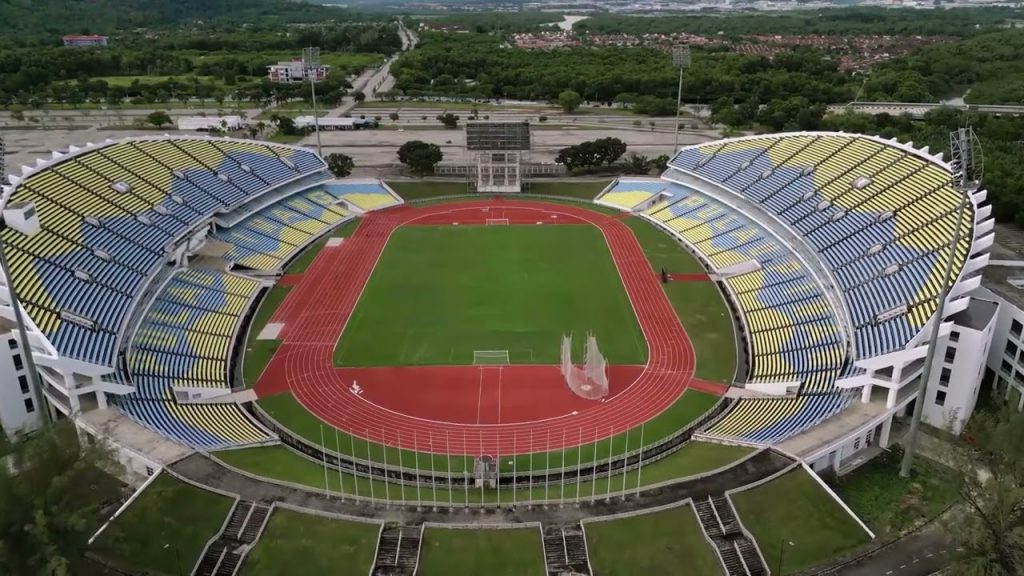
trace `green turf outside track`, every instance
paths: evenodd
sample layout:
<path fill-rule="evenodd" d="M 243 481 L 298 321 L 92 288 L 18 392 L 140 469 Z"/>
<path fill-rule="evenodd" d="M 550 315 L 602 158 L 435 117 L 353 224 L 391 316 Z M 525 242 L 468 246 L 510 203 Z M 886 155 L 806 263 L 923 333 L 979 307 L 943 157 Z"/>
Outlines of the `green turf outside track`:
<path fill-rule="evenodd" d="M 692 507 L 687 505 L 657 512 L 606 521 L 589 522 L 585 525 L 590 561 L 595 573 L 604 576 L 631 576 L 635 574 L 674 574 L 685 565 L 684 574 L 696 576 L 722 576 L 723 572 L 716 553 L 704 536 L 696 514 Z"/>
<path fill-rule="evenodd" d="M 315 446 L 322 446 L 327 450 L 362 459 L 384 462 L 413 469 L 430 470 L 429 455 L 391 446 L 386 448 L 380 443 L 353 437 L 324 423 L 311 413 L 288 392 L 256 400 L 257 404 L 280 425 Z M 649 445 L 671 435 L 705 413 L 719 401 L 718 397 L 689 388 L 671 407 L 643 425 L 643 444 Z M 571 447 L 563 451 L 566 467 L 602 460 L 641 448 L 641 426 L 636 426 L 625 433 L 615 430 L 615 436 L 577 447 Z M 513 463 L 503 457 L 500 463 L 501 471 L 560 469 L 563 456 L 562 450 L 516 456 Z M 452 471 L 459 471 L 472 466 L 471 458 L 452 457 Z M 321 433 L 326 440 L 321 444 Z"/>
<path fill-rule="evenodd" d="M 648 349 L 601 230 L 589 225 L 514 226 L 410 226 L 397 229 L 392 235 L 346 327 L 335 353 L 335 363 L 350 366 L 438 365 L 472 364 L 474 350 L 508 350 L 512 364 L 558 364 L 560 335 L 574 332 L 576 352 L 580 358 L 586 332 L 593 332 L 608 361 L 614 364 L 644 364 Z"/>
<path fill-rule="evenodd" d="M 538 528 L 474 530 L 431 527 L 425 531 L 421 547 L 420 561 L 416 574 L 420 576 L 484 575 L 493 576 L 542 576 L 546 573 L 541 534 Z"/>

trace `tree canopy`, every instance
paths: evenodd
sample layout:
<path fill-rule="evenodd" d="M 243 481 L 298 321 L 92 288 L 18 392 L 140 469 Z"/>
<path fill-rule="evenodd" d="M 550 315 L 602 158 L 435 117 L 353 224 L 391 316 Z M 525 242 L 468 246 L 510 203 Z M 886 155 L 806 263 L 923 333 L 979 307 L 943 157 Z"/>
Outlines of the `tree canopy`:
<path fill-rule="evenodd" d="M 417 140 L 407 142 L 400 147 L 397 153 L 400 162 L 409 166 L 412 171 L 419 174 L 427 174 L 433 172 L 435 165 L 443 159 L 443 153 L 437 145 Z"/>
<path fill-rule="evenodd" d="M 354 167 L 354 161 L 350 156 L 340 153 L 331 153 L 326 156 L 325 160 L 329 169 L 334 176 L 342 178 L 350 175 Z"/>
<path fill-rule="evenodd" d="M 104 471 L 114 465 L 110 453 L 100 445 L 81 445 L 70 421 L 62 421 L 27 438 L 20 438 L 7 447 L 10 466 L 0 466 L 0 574 L 60 576 L 95 573 L 85 559 L 87 540 L 122 497 L 122 484 Z"/>

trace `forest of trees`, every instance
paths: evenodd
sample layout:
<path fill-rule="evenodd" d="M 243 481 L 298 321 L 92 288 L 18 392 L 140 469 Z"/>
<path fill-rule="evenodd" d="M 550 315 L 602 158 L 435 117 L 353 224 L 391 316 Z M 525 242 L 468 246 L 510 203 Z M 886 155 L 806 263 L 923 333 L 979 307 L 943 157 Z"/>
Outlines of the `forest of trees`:
<path fill-rule="evenodd" d="M 506 47 L 495 36 L 476 34 L 425 34 L 417 50 L 402 55 L 391 69 L 398 80 L 396 88 L 406 95 L 459 95 L 476 98 L 502 98 L 554 100 L 565 90 L 575 91 L 588 101 L 610 102 L 620 97 L 648 96 L 658 98 L 675 98 L 678 76 L 669 56 L 651 48 L 578 48 L 544 51 L 517 50 Z M 795 50 L 770 60 L 762 57 L 694 51 L 693 66 L 684 74 L 683 101 L 708 103 L 721 98 L 756 97 L 764 101 L 776 98 L 803 97 L 812 102 L 844 102 L 852 99 L 855 89 L 849 77 L 838 71 L 836 62 L 810 50 Z"/>
<path fill-rule="evenodd" d="M 100 50 L 71 50 L 60 47 L 25 47 L 0 51 L 0 105 L 44 103 L 76 103 L 98 101 L 115 104 L 125 99 L 141 98 L 145 102 L 165 102 L 182 97 L 221 100 L 237 95 L 242 101 L 276 97 L 302 97 L 303 86 L 274 86 L 262 80 L 268 64 L 300 55 L 303 47 L 313 45 L 321 47 L 324 62 L 333 65 L 332 78 L 321 92 L 329 99 L 333 91 L 347 86 L 344 77 L 401 49 L 401 41 L 395 24 L 361 23 L 299 29 L 290 35 L 256 31 L 237 31 L 171 32 L 152 39 L 139 34 L 115 37 L 112 47 Z M 113 85 L 97 78 L 119 76 L 161 77 L 165 80 L 125 85 Z M 350 61 L 350 66 L 338 65 Z"/>
<path fill-rule="evenodd" d="M 387 15 L 371 15 L 335 7 L 327 7 L 314 3 L 284 0 L 95 0 L 70 2 L 63 0 L 6 0 L 0 3 L 0 45 L 52 44 L 62 35 L 72 33 L 91 33 L 108 34 L 120 31 L 140 29 L 176 29 L 183 26 L 204 25 L 274 25 L 279 26 L 290 23 L 312 23 L 366 21 L 372 19 L 387 19 Z"/>
<path fill-rule="evenodd" d="M 675 16 L 662 15 L 656 18 L 621 15 L 599 14 L 577 23 L 574 30 L 602 33 L 623 33 L 639 35 L 653 33 L 669 34 L 679 32 L 707 35 L 722 34 L 729 37 L 757 34 L 775 34 L 784 35 L 807 34 L 839 35 L 868 34 L 940 35 L 967 36 L 1024 15 L 1024 11 L 1012 8 L 960 8 L 937 10 L 894 10 L 886 8 L 854 7 L 839 9 L 785 11 L 776 13 L 754 12 L 726 15 L 710 13 Z"/>
<path fill-rule="evenodd" d="M 1018 29 L 1004 29 L 983 34 L 955 43 L 930 46 L 906 57 L 892 60 L 880 65 L 869 74 L 861 99 L 867 101 L 891 101 L 934 102 L 950 96 L 957 96 L 969 91 L 966 99 L 970 103 L 1005 104 L 1021 104 L 1024 100 L 1024 61 L 1019 57 L 1024 51 L 1024 33 Z"/>

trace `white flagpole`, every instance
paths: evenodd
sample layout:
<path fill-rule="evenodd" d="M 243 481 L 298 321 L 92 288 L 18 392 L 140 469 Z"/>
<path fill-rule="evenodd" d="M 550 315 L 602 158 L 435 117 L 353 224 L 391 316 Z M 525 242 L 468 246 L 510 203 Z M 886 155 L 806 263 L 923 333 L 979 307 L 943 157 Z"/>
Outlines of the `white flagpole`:
<path fill-rule="evenodd" d="M 420 470 L 418 462 L 418 443 L 417 434 L 414 429 L 414 465 L 416 469 L 416 486 L 417 502 L 422 503 L 421 493 L 420 474 Z"/>
<path fill-rule="evenodd" d="M 329 488 L 328 477 L 328 472 L 326 458 L 326 448 L 324 439 L 324 435 L 323 424 L 320 424 L 322 457 L 322 463 L 324 474 L 325 485 L 325 489 L 327 493 L 328 499 L 332 496 Z"/>
<path fill-rule="evenodd" d="M 465 479 L 464 488 L 464 499 L 465 507 L 468 508 L 468 499 L 469 477 L 468 469 L 466 461 L 467 456 L 468 455 L 464 454 L 462 459 Z M 468 445 L 466 439 L 466 431 L 464 428 L 463 451 L 464 453 L 468 453 Z"/>
<path fill-rule="evenodd" d="M 341 499 L 343 503 L 345 500 L 345 494 L 343 486 L 343 481 L 341 461 L 340 446 L 339 433 L 337 428 L 335 428 L 336 444 L 337 463 L 339 480 L 339 488 L 341 495 Z"/>
<path fill-rule="evenodd" d="M 501 466 L 500 449 L 500 436 L 496 430 L 495 464 L 495 473 L 496 497 L 496 507 L 500 509 L 500 470 Z"/>
<path fill-rule="evenodd" d="M 349 433 L 350 439 L 350 450 L 353 458 L 352 471 L 354 485 L 354 489 L 357 499 L 360 495 L 358 485 L 358 479 L 355 460 L 356 458 L 356 454 L 354 446 L 354 434 Z"/>
<path fill-rule="evenodd" d="M 517 500 L 516 489 L 516 477 L 517 439 L 517 431 L 514 431 L 513 444 L 513 453 L 512 457 L 513 467 L 512 488 L 513 500 L 513 509 L 516 505 Z"/>
<path fill-rule="evenodd" d="M 375 501 L 374 487 L 373 463 L 368 430 L 364 429 L 364 435 L 366 439 L 367 455 L 369 478 L 371 501 Z"/>
<path fill-rule="evenodd" d="M 547 481 L 548 475 L 550 468 L 550 429 L 546 433 L 547 437 L 546 446 L 545 444 L 546 452 L 546 469 L 544 485 L 545 487 L 545 506 L 547 505 L 549 490 L 549 482 Z"/>
<path fill-rule="evenodd" d="M 612 468 L 614 441 L 614 425 L 610 429 L 611 434 L 610 437 L 607 478 L 606 495 L 606 502 L 610 500 L 611 492 Z"/>
<path fill-rule="evenodd" d="M 580 499 L 580 491 L 581 487 L 580 483 L 581 477 L 581 459 L 583 447 L 582 442 L 582 428 L 580 428 L 579 431 L 578 448 L 577 446 L 578 456 L 577 469 L 576 498 L 576 502 L 578 506 Z"/>
<path fill-rule="evenodd" d="M 486 482 L 486 472 L 483 476 L 480 486 L 481 506 L 483 508 L 485 503 L 485 499 L 484 486 Z M 482 456 L 484 452 L 483 441 L 482 428 L 479 433 L 480 447 L 479 453 L 480 452 Z"/>
<path fill-rule="evenodd" d="M 534 451 L 533 442 L 533 430 L 531 427 L 530 434 L 530 442 L 528 448 L 529 454 L 528 487 L 529 485 L 528 495 L 529 495 L 528 499 L 532 502 L 532 494 L 533 472 L 533 455 Z"/>
<path fill-rule="evenodd" d="M 387 444 L 384 436 L 384 432 L 382 428 L 381 437 L 381 443 L 383 451 L 383 457 L 384 473 L 386 497 L 386 507 L 390 508 L 390 486 L 387 459 Z"/>
<path fill-rule="evenodd" d="M 428 441 L 430 446 L 431 473 L 432 495 L 434 506 L 436 506 L 437 499 L 436 494 L 436 483 L 434 463 L 434 450 L 432 436 L 432 432 L 430 432 Z"/>
<path fill-rule="evenodd" d="M 453 498 L 454 486 L 452 481 L 451 464 L 451 459 L 449 431 L 446 429 L 446 469 L 448 477 L 447 481 L 449 497 L 449 507 L 453 509 Z"/>
<path fill-rule="evenodd" d="M 561 457 L 562 455 L 561 464 L 560 503 L 560 508 L 564 503 L 565 474 L 565 438 L 566 432 L 563 427 L 563 435 L 561 447 Z"/>
<path fill-rule="evenodd" d="M 400 484 L 401 496 L 403 504 L 404 504 L 406 500 L 405 491 L 405 487 L 404 476 L 402 473 L 402 462 L 401 447 L 401 443 L 400 428 L 397 432 L 398 438 L 397 442 L 399 459 L 399 472 Z"/>
<path fill-rule="evenodd" d="M 643 454 L 642 453 L 644 445 L 643 442 L 644 437 L 645 423 L 642 423 L 641 430 L 640 450 L 638 465 L 638 471 L 637 486 L 636 491 L 637 497 L 639 497 L 641 484 L 641 477 L 643 458 L 642 459 Z"/>
<path fill-rule="evenodd" d="M 629 433 L 630 431 L 627 427 L 623 457 L 623 468 L 622 491 L 622 499 L 625 500 L 625 496 L 627 477 L 627 463 L 628 463 L 626 455 L 628 454 L 628 447 Z"/>
<path fill-rule="evenodd" d="M 597 450 L 598 440 L 599 436 L 597 427 L 595 427 L 594 445 L 593 454 L 592 482 L 591 504 L 595 503 L 596 485 L 598 480 L 596 474 Z"/>

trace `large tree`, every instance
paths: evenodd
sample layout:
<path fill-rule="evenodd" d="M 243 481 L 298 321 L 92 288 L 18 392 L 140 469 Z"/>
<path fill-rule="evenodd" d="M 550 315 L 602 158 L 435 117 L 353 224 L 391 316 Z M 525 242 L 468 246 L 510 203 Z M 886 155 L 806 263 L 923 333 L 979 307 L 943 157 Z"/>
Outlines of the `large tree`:
<path fill-rule="evenodd" d="M 1013 407 L 1001 404 L 997 411 L 975 413 L 967 435 L 973 445 L 952 447 L 948 458 L 953 465 L 958 483 L 958 493 L 962 503 L 956 507 L 948 521 L 948 531 L 958 551 L 951 567 L 951 573 L 963 576 L 1024 576 L 1024 441 L 1024 415 Z"/>
<path fill-rule="evenodd" d="M 81 444 L 70 421 L 62 421 L 27 438 L 20 438 L 4 446 L 8 465 L 0 465 L 0 574 L 61 576 L 96 573 L 83 561 L 88 539 L 123 496 L 122 485 L 104 470 L 112 470 L 115 464 L 108 450 L 101 444 Z"/>
<path fill-rule="evenodd" d="M 400 161 L 410 167 L 414 173 L 425 174 L 432 173 L 436 164 L 443 159 L 443 153 L 436 144 L 432 144 L 417 140 L 407 142 L 400 147 L 397 154 Z"/>
<path fill-rule="evenodd" d="M 148 123 L 158 128 L 172 123 L 172 119 L 166 111 L 158 110 L 148 114 L 146 118 Z"/>
<path fill-rule="evenodd" d="M 565 90 L 558 95 L 558 105 L 562 108 L 565 113 L 570 114 L 576 111 L 582 103 L 583 100 L 579 93 L 572 90 Z"/>
<path fill-rule="evenodd" d="M 341 178 L 351 175 L 354 166 L 354 161 L 350 156 L 340 153 L 331 153 L 326 156 L 325 160 L 329 169 L 334 176 Z"/>

